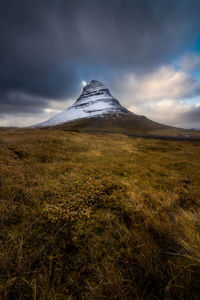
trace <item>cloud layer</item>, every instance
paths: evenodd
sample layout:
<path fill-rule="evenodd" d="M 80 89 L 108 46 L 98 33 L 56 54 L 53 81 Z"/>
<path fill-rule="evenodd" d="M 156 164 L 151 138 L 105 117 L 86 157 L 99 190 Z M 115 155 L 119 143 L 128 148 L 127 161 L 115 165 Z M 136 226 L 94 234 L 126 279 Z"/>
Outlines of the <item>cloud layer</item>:
<path fill-rule="evenodd" d="M 165 123 L 171 125 L 185 127 L 200 127 L 200 120 L 199 107 L 195 101 L 193 102 L 194 99 L 200 99 L 200 82 L 195 79 L 189 74 L 182 70 L 177 70 L 169 65 L 167 66 L 163 66 L 152 72 L 141 76 L 137 76 L 134 74 L 127 74 L 115 85 L 119 88 L 118 93 L 127 107 L 134 112 L 138 114 L 143 114 L 156 121 Z"/>
<path fill-rule="evenodd" d="M 185 56 L 179 63 L 181 71 L 177 72 L 169 67 L 160 67 L 167 65 L 176 58 L 193 49 L 199 33 L 200 23 L 199 13 L 200 9 L 200 2 L 196 0 L 173 1 L 147 0 L 88 0 L 82 1 L 48 0 L 23 0 L 19 1 L 1 0 L 0 5 L 0 47 L 1 51 L 0 60 L 0 125 L 5 124 L 16 125 L 24 124 L 28 125 L 43 116 L 49 117 L 46 109 L 51 109 L 53 114 L 52 102 L 57 102 L 60 108 L 68 104 L 68 100 L 78 96 L 81 82 L 96 79 L 102 80 L 113 88 L 113 93 L 125 104 L 132 106 L 137 105 L 137 111 L 144 106 L 144 101 L 159 103 L 159 99 L 167 98 L 165 94 L 177 80 L 188 87 L 188 91 L 181 91 L 174 85 L 172 96 L 164 101 L 171 101 L 171 97 L 182 101 L 181 92 L 184 98 L 196 94 L 197 82 L 186 73 L 198 66 L 199 60 L 198 55 L 190 57 Z M 133 83 L 135 99 L 127 98 L 130 88 L 126 92 L 122 83 L 123 93 L 119 91 L 120 83 L 118 87 L 115 82 L 121 82 L 122 77 L 129 81 L 124 86 Z M 167 79 L 167 83 L 161 82 L 162 88 L 158 88 L 156 81 L 162 75 L 163 80 Z M 19 123 L 19 116 L 27 120 Z M 153 74 L 152 82 L 148 78 L 149 74 Z M 135 88 L 135 82 L 139 84 Z"/>

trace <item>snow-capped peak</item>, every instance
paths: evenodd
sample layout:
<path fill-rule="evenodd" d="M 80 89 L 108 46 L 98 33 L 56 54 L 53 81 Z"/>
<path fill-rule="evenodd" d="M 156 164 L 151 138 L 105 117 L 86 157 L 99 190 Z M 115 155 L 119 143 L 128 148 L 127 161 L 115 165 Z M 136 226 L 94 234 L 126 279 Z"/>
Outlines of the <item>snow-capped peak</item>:
<path fill-rule="evenodd" d="M 106 85 L 101 82 L 96 80 L 92 80 L 89 84 L 84 87 L 80 97 L 76 100 L 74 104 L 62 112 L 45 122 L 38 124 L 32 127 L 46 127 L 53 126 L 61 124 L 83 118 L 89 118 L 98 116 L 99 117 L 104 117 L 108 115 L 129 113 L 129 111 L 122 107 L 118 101 L 111 94 L 109 90 Z"/>

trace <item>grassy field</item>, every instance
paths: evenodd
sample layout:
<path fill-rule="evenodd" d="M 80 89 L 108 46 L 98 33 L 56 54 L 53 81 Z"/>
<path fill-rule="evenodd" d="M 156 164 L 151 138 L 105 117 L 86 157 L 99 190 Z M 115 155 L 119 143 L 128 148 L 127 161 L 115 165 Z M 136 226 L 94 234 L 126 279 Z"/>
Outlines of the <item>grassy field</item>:
<path fill-rule="evenodd" d="M 0 130 L 0 137 L 0 299 L 66 299 L 70 300 L 77 299 L 91 300 L 106 299 L 167 299 L 199 299 L 200 289 L 200 143 L 165 141 L 126 137 L 122 135 L 96 134 L 43 130 Z"/>

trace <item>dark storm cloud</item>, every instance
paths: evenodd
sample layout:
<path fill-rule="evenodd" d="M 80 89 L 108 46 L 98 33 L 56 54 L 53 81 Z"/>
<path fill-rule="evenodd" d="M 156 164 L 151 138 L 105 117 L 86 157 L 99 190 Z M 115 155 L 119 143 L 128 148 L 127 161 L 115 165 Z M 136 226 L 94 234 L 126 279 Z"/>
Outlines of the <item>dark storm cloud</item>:
<path fill-rule="evenodd" d="M 0 0 L 0 113 L 11 113 L 20 111 L 37 113 L 41 109 L 48 106 L 48 99 L 55 99 L 62 100 L 75 95 L 79 89 L 80 80 L 90 80 L 94 78 L 111 82 L 113 77 L 122 72 L 131 71 L 143 73 L 177 55 L 186 47 L 191 47 L 197 38 L 200 27 L 200 20 L 199 16 L 200 6 L 200 0 L 185 0 L 181 1 L 169 0 L 87 0 L 83 1 L 49 0 L 22 0 L 18 1 Z"/>
<path fill-rule="evenodd" d="M 190 124 L 194 125 L 192 127 L 200 129 L 200 107 L 196 107 L 189 110 L 189 111 L 181 115 L 180 118 L 183 124 L 185 123 L 186 124 Z"/>
<path fill-rule="evenodd" d="M 4 115 L 5 114 L 13 114 L 34 113 L 38 113 L 44 108 L 48 105 L 48 98 L 42 98 L 38 96 L 34 97 L 34 96 L 28 94 L 24 94 L 21 92 L 15 92 L 11 91 L 13 92 L 2 93 L 1 92 L 0 97 L 3 101 L 1 102 L 0 117 Z"/>

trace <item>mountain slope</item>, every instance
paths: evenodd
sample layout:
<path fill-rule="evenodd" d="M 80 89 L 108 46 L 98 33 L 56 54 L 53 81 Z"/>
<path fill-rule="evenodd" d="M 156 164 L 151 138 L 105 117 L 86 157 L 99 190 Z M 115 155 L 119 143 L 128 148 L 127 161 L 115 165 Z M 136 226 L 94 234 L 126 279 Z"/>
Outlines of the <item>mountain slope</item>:
<path fill-rule="evenodd" d="M 55 126 L 55 129 L 72 130 L 84 131 L 88 131 L 111 132 L 125 133 L 146 132 L 152 131 L 160 129 L 160 130 L 170 128 L 172 128 L 152 121 L 143 116 L 139 116 L 131 113 L 125 114 L 117 114 L 119 115 L 113 114 L 108 114 L 103 116 L 97 116 L 89 118 L 84 118 L 76 120 Z"/>

